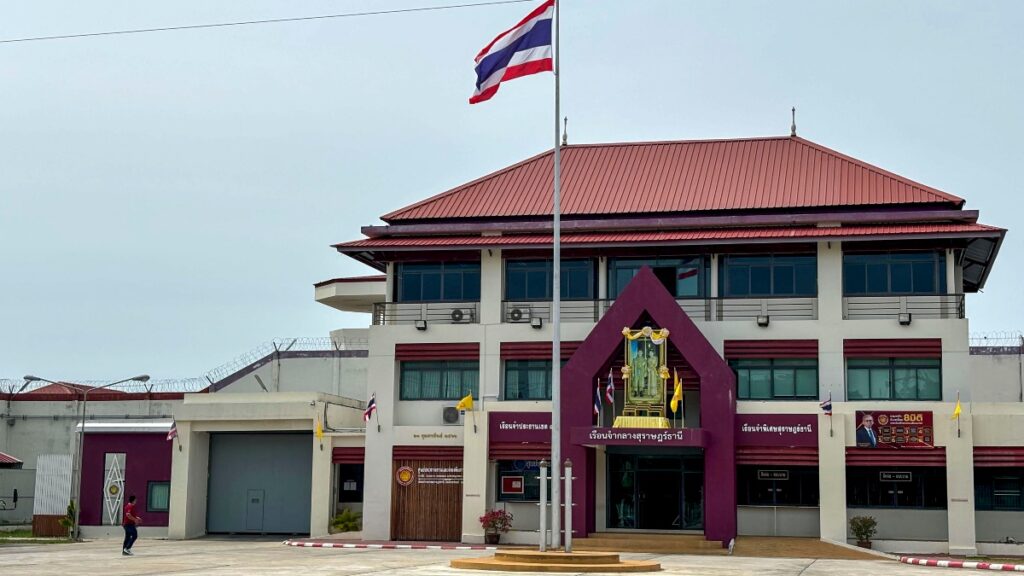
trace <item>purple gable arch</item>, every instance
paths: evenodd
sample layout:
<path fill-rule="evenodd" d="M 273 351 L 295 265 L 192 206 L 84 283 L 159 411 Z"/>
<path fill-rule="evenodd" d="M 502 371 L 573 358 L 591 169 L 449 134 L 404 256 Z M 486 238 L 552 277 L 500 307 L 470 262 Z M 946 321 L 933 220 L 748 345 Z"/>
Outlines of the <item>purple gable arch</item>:
<path fill-rule="evenodd" d="M 670 330 L 669 342 L 678 350 L 700 378 L 700 409 L 704 448 L 704 531 L 706 540 L 720 541 L 725 545 L 736 536 L 735 439 L 735 375 L 729 367 L 650 269 L 644 266 L 626 287 L 566 364 L 561 373 L 561 405 L 562 455 L 572 460 L 577 481 L 573 488 L 573 517 L 574 533 L 595 531 L 595 450 L 569 442 L 572 428 L 593 426 L 592 399 L 595 382 L 608 358 L 622 350 L 622 327 L 633 327 L 646 313 L 658 327 Z"/>

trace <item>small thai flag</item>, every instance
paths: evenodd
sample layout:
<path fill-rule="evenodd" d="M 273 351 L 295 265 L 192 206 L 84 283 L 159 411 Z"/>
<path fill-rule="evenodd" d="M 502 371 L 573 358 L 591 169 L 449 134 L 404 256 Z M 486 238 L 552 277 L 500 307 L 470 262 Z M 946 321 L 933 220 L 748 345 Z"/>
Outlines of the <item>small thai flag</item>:
<path fill-rule="evenodd" d="M 552 26 L 555 0 L 547 0 L 514 27 L 500 34 L 475 57 L 477 78 L 475 91 L 469 102 L 473 104 L 488 100 L 498 91 L 501 82 L 525 76 L 553 70 Z"/>
<path fill-rule="evenodd" d="M 605 398 L 608 404 L 614 404 L 614 392 L 615 390 L 613 378 L 613 371 L 610 369 L 608 377 L 608 381 L 605 390 Z"/>
<path fill-rule="evenodd" d="M 176 422 L 172 421 L 172 425 L 167 435 L 166 440 L 171 441 L 178 437 L 178 431 L 176 426 Z"/>
<path fill-rule="evenodd" d="M 373 393 L 368 401 L 365 409 L 363 415 L 364 423 L 368 422 L 376 411 L 377 408 L 375 398 L 375 393 Z"/>
<path fill-rule="evenodd" d="M 832 415 L 832 396 L 830 391 L 828 399 L 820 403 L 820 407 L 823 411 L 825 415 Z"/>
<path fill-rule="evenodd" d="M 595 395 L 594 400 L 593 411 L 595 416 L 599 416 L 602 404 L 601 389 L 600 385 L 595 387 Z"/>

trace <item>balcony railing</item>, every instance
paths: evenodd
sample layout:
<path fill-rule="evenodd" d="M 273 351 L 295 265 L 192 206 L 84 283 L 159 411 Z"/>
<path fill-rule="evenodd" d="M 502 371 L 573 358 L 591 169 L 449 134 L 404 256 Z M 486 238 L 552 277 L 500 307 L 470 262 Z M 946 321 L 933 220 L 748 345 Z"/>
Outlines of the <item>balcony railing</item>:
<path fill-rule="evenodd" d="M 902 315 L 910 314 L 911 319 L 961 319 L 965 317 L 965 300 L 963 294 L 939 294 L 937 295 L 921 295 L 849 296 L 843 298 L 843 319 L 898 319 Z"/>
<path fill-rule="evenodd" d="M 721 321 L 744 320 L 756 320 L 760 317 L 768 317 L 771 321 L 786 320 L 814 320 L 818 318 L 818 299 L 814 297 L 765 297 L 763 298 L 717 298 L 712 301 L 714 319 Z"/>
<path fill-rule="evenodd" d="M 814 297 L 766 297 L 762 298 L 682 298 L 675 301 L 695 321 L 755 321 L 765 317 L 773 321 L 800 320 L 816 320 L 818 316 L 818 299 Z M 965 317 L 964 294 L 897 296 L 851 296 L 843 298 L 843 319 L 896 319 L 908 313 L 915 319 L 961 319 Z M 373 325 L 411 325 L 419 321 L 437 324 L 479 324 L 479 302 L 393 302 L 373 304 Z M 551 320 L 551 301 L 502 301 L 501 306 L 501 318 L 503 323 L 530 323 L 532 319 Z M 600 299 L 596 300 L 565 300 L 561 302 L 561 320 L 565 322 L 597 322 L 607 311 L 615 300 Z"/>
<path fill-rule="evenodd" d="M 388 302 L 386 303 L 375 303 L 373 307 L 373 325 L 412 325 L 419 321 L 424 321 L 430 324 L 474 324 L 479 323 L 479 302 Z"/>
<path fill-rule="evenodd" d="M 530 323 L 532 319 L 538 318 L 549 322 L 551 318 L 551 301 L 502 301 L 502 321 L 508 323 Z M 596 322 L 603 312 L 602 300 L 562 300 L 560 304 L 560 320 L 567 322 Z"/>

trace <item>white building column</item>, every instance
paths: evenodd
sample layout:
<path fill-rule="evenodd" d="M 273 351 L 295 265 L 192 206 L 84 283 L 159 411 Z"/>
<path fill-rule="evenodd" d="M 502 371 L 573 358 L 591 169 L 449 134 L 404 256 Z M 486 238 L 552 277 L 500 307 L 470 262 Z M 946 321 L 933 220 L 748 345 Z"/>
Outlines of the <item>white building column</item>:
<path fill-rule="evenodd" d="M 477 413 L 477 428 L 474 433 L 472 418 L 467 417 L 464 424 L 463 471 L 462 542 L 483 543 L 484 533 L 478 518 L 487 511 L 489 505 L 487 496 L 488 492 L 488 437 L 489 425 L 487 412 Z"/>
<path fill-rule="evenodd" d="M 957 282 L 955 256 L 956 252 L 952 249 L 945 249 L 945 260 L 946 266 L 945 268 L 947 292 L 949 294 L 957 293 L 962 291 Z"/>
<path fill-rule="evenodd" d="M 607 257 L 602 256 L 598 258 L 597 281 L 597 298 L 602 300 L 608 298 L 608 266 Z"/>
<path fill-rule="evenodd" d="M 317 438 L 315 433 L 312 438 L 312 466 L 310 516 L 310 537 L 317 537 L 324 536 L 330 533 L 328 529 L 333 510 L 332 493 L 332 454 L 333 450 L 332 437 Z M 317 410 L 322 411 L 322 403 L 318 403 Z"/>
<path fill-rule="evenodd" d="M 386 275 L 387 277 L 385 283 L 385 302 L 394 302 L 395 300 L 394 294 L 395 278 L 395 264 L 391 262 L 386 264 Z"/>
<path fill-rule="evenodd" d="M 847 543 L 847 518 L 845 473 L 846 427 L 847 414 L 834 413 L 830 432 L 829 416 L 820 414 L 818 420 L 819 458 L 819 512 L 820 536 L 822 540 Z"/>
<path fill-rule="evenodd" d="M 817 251 L 818 316 L 823 332 L 827 331 L 831 322 L 841 323 L 843 319 L 843 277 L 842 244 L 837 241 L 818 241 Z"/>
<path fill-rule="evenodd" d="M 714 298 L 719 297 L 722 288 L 719 285 L 719 268 L 720 258 L 718 254 L 712 254 L 710 264 L 710 293 L 707 297 Z"/>
<path fill-rule="evenodd" d="M 395 427 L 396 391 L 396 363 L 394 357 L 394 343 L 383 335 L 397 327 L 375 328 L 370 329 L 370 341 L 367 374 L 367 395 L 375 393 L 378 410 L 366 427 L 365 438 L 363 524 L 363 537 L 368 540 L 389 540 L 391 535 L 391 492 L 393 484 L 393 451 Z"/>
<path fill-rule="evenodd" d="M 168 538 L 177 540 L 200 537 L 206 533 L 206 515 L 209 453 L 209 433 L 193 432 L 191 421 L 177 422 L 178 438 L 173 441 L 172 454 L 172 469 L 170 487 Z"/>
<path fill-rule="evenodd" d="M 501 249 L 491 248 L 481 250 L 481 275 L 479 320 L 481 324 L 501 324 L 501 303 L 503 299 L 503 262 Z"/>
<path fill-rule="evenodd" d="M 949 551 L 950 555 L 977 556 L 975 513 L 974 469 L 973 456 L 973 431 L 970 403 L 963 403 L 959 426 L 960 430 L 959 437 L 957 431 L 957 422 L 945 416 L 952 411 L 952 405 L 944 405 L 950 407 L 950 412 L 943 411 L 935 413 L 935 418 L 942 418 L 949 430 L 947 434 L 946 459 L 948 538 Z"/>

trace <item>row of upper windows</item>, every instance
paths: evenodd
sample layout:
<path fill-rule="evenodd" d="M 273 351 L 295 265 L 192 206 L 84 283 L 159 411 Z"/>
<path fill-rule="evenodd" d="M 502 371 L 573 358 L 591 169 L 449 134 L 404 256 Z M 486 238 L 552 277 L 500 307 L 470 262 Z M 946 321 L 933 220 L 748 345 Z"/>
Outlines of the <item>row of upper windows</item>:
<path fill-rule="evenodd" d="M 901 358 L 847 359 L 846 374 L 846 400 L 851 401 L 878 400 L 911 401 L 937 401 L 942 399 L 940 359 L 905 359 Z M 760 400 L 817 401 L 819 397 L 818 363 L 816 359 L 757 359 L 753 360 L 733 360 L 729 362 L 737 376 L 737 398 L 741 400 Z M 479 395 L 479 361 L 409 361 L 400 363 L 400 400 L 458 400 L 468 394 Z M 551 400 L 551 360 L 526 360 L 505 360 L 502 398 L 506 400 Z"/>
<path fill-rule="evenodd" d="M 845 295 L 943 294 L 947 292 L 945 257 L 942 251 L 916 251 L 863 254 L 845 254 L 843 258 L 843 287 Z M 720 262 L 718 277 L 720 295 L 727 297 L 761 297 L 776 296 L 809 297 L 817 295 L 817 264 L 815 255 L 722 255 Z M 398 263 L 395 269 L 395 300 L 401 302 L 432 301 L 477 301 L 480 297 L 480 264 L 476 262 Z M 608 258 L 608 297 L 615 299 L 643 266 L 648 266 L 671 293 L 678 298 L 700 298 L 710 295 L 711 266 L 707 255 L 671 258 Z M 553 267 L 551 260 L 506 260 L 504 274 L 504 299 L 518 301 L 551 300 Z M 567 300 L 593 300 L 597 294 L 597 269 L 594 259 L 566 259 L 561 262 L 561 297 Z"/>

